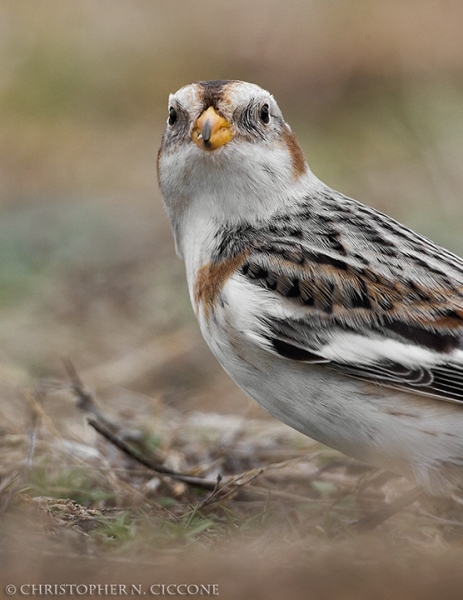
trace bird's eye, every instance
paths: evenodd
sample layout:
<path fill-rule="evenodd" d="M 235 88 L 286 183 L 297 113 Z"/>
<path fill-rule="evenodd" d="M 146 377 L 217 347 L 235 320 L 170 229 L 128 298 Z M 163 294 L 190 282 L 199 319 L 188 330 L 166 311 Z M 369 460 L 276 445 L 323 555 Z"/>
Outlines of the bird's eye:
<path fill-rule="evenodd" d="M 264 124 L 268 124 L 270 119 L 269 106 L 266 102 L 260 109 L 259 115 L 260 119 Z"/>
<path fill-rule="evenodd" d="M 174 125 L 177 119 L 177 112 L 174 107 L 170 107 L 169 110 L 169 115 L 168 122 L 170 126 Z"/>

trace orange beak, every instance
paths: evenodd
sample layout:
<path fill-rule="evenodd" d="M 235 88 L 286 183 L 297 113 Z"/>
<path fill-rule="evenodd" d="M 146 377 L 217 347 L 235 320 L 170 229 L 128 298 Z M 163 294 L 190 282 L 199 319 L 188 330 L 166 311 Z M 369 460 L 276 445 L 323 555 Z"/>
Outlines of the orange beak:
<path fill-rule="evenodd" d="M 192 131 L 192 139 L 201 149 L 211 151 L 218 149 L 230 141 L 234 136 L 231 124 L 224 118 L 218 115 L 212 106 L 205 110 L 197 120 Z"/>

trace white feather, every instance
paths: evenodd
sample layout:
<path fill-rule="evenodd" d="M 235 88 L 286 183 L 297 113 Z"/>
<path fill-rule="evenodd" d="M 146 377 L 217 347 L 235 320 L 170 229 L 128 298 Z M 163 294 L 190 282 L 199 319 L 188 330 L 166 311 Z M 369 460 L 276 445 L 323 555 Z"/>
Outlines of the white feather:
<path fill-rule="evenodd" d="M 431 366 L 448 362 L 448 356 L 412 344 L 404 343 L 397 340 L 387 339 L 379 339 L 375 337 L 369 337 L 368 330 L 363 334 L 345 333 L 334 335 L 330 343 L 320 348 L 320 353 L 326 358 L 337 361 L 357 365 L 367 365 L 386 360 L 396 362 L 408 367 Z"/>
<path fill-rule="evenodd" d="M 412 344 L 390 339 L 384 339 L 366 330 L 362 333 L 338 332 L 334 330 L 328 343 L 316 349 L 312 347 L 306 350 L 319 354 L 326 359 L 353 365 L 368 365 L 387 360 L 399 363 L 406 367 L 430 367 L 452 362 L 463 363 L 463 351 L 457 350 L 448 354 L 443 354 Z M 232 309 L 237 326 L 242 333 L 265 348 L 271 349 L 266 337 L 267 332 L 261 318 L 263 314 L 278 319 L 300 319 L 304 314 L 305 310 L 265 289 L 254 285 L 237 274 L 227 282 L 224 291 L 227 301 Z"/>

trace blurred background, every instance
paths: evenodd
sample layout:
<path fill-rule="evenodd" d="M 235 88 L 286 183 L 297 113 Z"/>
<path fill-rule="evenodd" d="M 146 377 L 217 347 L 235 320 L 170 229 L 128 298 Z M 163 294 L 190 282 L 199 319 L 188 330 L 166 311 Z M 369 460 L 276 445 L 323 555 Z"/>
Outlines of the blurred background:
<path fill-rule="evenodd" d="M 84 381 L 115 409 L 152 412 L 161 404 L 181 411 L 206 410 L 263 418 L 264 414 L 222 372 L 202 341 L 189 302 L 182 263 L 177 259 L 156 181 L 156 155 L 167 114 L 167 96 L 183 85 L 201 79 L 246 79 L 272 91 L 301 144 L 313 172 L 329 185 L 392 216 L 463 255 L 463 35 L 463 3 L 459 0 L 263 0 L 226 2 L 218 0 L 173 3 L 162 0 L 0 0 L 0 420 L 0 427 L 20 428 L 17 398 L 8 387 L 44 378 L 65 378 L 61 357 L 70 356 Z"/>
<path fill-rule="evenodd" d="M 255 82 L 273 93 L 301 143 L 312 170 L 328 184 L 403 221 L 455 251 L 463 253 L 463 160 L 463 4 L 457 0 L 343 0 L 243 1 L 229 2 L 202 0 L 175 5 L 159 0 L 79 0 L 3 0 L 0 7 L 0 338 L 2 358 L 35 376 L 62 375 L 61 356 L 71 356 L 80 370 L 118 359 L 151 343 L 157 337 L 180 329 L 193 337 L 189 343 L 204 354 L 174 356 L 178 359 L 150 371 L 149 360 L 131 384 L 137 389 L 188 401 L 209 389 L 213 406 L 221 389 L 225 408 L 234 396 L 234 410 L 249 406 L 202 346 L 187 295 L 182 263 L 177 259 L 156 182 L 155 159 L 167 112 L 167 95 L 185 84 L 199 79 L 234 78 Z"/>

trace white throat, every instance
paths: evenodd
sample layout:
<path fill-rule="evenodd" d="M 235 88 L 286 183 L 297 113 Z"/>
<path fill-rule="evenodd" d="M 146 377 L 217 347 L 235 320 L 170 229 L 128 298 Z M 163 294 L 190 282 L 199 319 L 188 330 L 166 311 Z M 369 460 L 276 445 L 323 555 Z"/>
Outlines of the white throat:
<path fill-rule="evenodd" d="M 189 257 L 192 248 L 205 257 L 209 254 L 212 240 L 220 228 L 246 223 L 253 224 L 262 219 L 267 220 L 271 214 L 290 202 L 318 181 L 308 168 L 304 175 L 295 180 L 290 157 L 285 146 L 273 146 L 271 150 L 264 144 L 241 143 L 211 152 L 205 152 L 192 144 L 174 154 L 163 157 L 161 185 L 166 206 L 172 225 L 178 254 L 182 257 Z"/>

